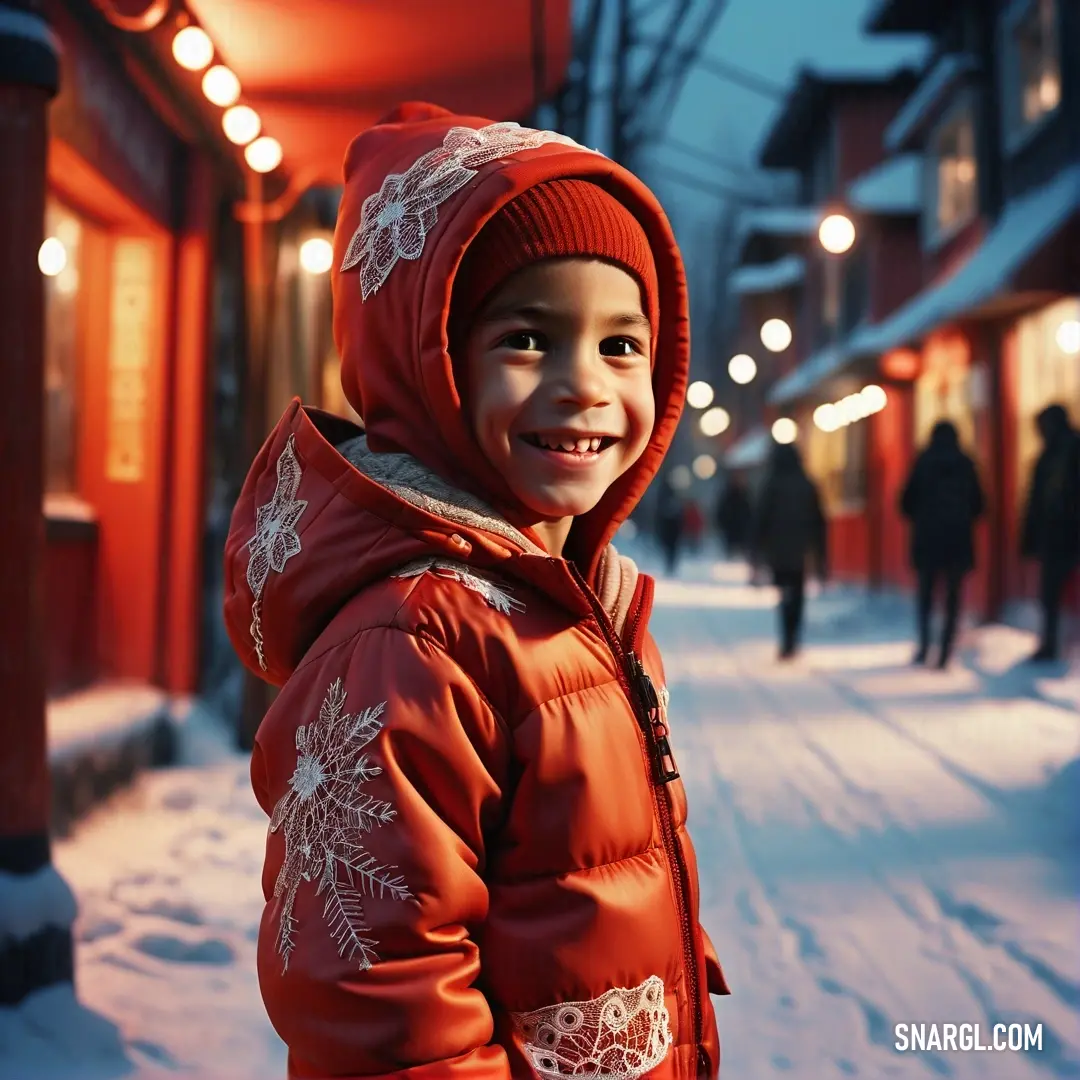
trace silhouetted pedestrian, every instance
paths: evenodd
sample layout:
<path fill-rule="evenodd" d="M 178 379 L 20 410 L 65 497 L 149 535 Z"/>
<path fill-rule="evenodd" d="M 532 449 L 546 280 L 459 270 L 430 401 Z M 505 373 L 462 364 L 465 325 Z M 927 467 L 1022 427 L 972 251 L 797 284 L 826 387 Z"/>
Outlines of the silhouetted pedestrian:
<path fill-rule="evenodd" d="M 817 489 L 805 472 L 799 452 L 795 446 L 776 444 L 773 449 L 770 465 L 754 512 L 750 540 L 751 557 L 755 567 L 767 566 L 779 591 L 780 659 L 792 658 L 798 649 L 802 629 L 807 565 L 811 560 L 818 576 L 823 580 L 827 577 L 826 526 Z"/>
<path fill-rule="evenodd" d="M 684 529 L 690 550 L 695 553 L 700 551 L 705 525 L 705 518 L 696 500 L 688 499 L 684 506 Z"/>
<path fill-rule="evenodd" d="M 918 628 L 918 648 L 914 659 L 919 665 L 926 662 L 930 646 L 930 626 L 935 592 L 940 581 L 945 584 L 945 608 L 938 666 L 944 669 L 952 653 L 959 617 L 963 580 L 974 567 L 973 524 L 984 511 L 984 499 L 974 462 L 960 447 L 956 428 L 951 422 L 941 421 L 933 428 L 929 444 L 917 457 L 901 496 L 900 510 L 911 522 L 911 562 L 918 576 L 917 624 Z"/>
<path fill-rule="evenodd" d="M 1057 403 L 1043 410 L 1037 418 L 1037 425 L 1045 445 L 1032 471 L 1021 545 L 1022 556 L 1039 561 L 1040 569 L 1040 601 L 1043 618 L 1040 646 L 1030 659 L 1037 662 L 1055 659 L 1058 655 L 1061 605 L 1067 583 L 1080 558 L 1080 435 L 1071 427 L 1066 409 Z"/>
<path fill-rule="evenodd" d="M 656 535 L 664 556 L 665 569 L 668 575 L 674 575 L 677 569 L 685 522 L 682 501 L 678 493 L 672 486 L 668 477 L 661 484 L 657 506 Z"/>
<path fill-rule="evenodd" d="M 718 503 L 716 511 L 716 527 L 723 540 L 725 552 L 728 556 L 742 555 L 746 553 L 750 530 L 752 511 L 750 499 L 744 480 L 736 476 L 730 476 L 727 480 L 723 494 Z"/>

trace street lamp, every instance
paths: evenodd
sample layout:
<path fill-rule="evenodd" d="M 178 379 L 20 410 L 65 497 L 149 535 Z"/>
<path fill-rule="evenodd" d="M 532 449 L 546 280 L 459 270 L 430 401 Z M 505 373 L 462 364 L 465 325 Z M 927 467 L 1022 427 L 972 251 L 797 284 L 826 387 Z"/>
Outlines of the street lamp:
<path fill-rule="evenodd" d="M 827 253 L 837 255 L 845 254 L 854 245 L 856 235 L 855 227 L 851 219 L 841 213 L 834 213 L 826 216 L 820 224 L 818 234 L 821 245 Z"/>
<path fill-rule="evenodd" d="M 687 403 L 693 408 L 702 409 L 706 408 L 713 402 L 714 392 L 710 384 L 701 380 L 690 383 L 686 396 Z"/>
<path fill-rule="evenodd" d="M 729 360 L 728 371 L 729 375 L 734 382 L 739 385 L 746 385 L 753 381 L 757 373 L 757 364 L 748 354 L 737 354 Z"/>
<path fill-rule="evenodd" d="M 771 433 L 774 440 L 781 445 L 787 445 L 795 442 L 798 432 L 797 424 L 791 418 L 785 417 L 781 417 L 774 422 L 771 429 Z"/>
<path fill-rule="evenodd" d="M 703 413 L 700 420 L 700 429 L 703 435 L 710 437 L 719 435 L 726 431 L 730 425 L 731 421 L 729 413 L 722 407 L 716 406 Z"/>
<path fill-rule="evenodd" d="M 791 344 L 793 336 L 791 328 L 787 322 L 780 318 L 770 318 L 761 327 L 760 335 L 763 345 L 772 352 L 778 353 L 784 351 Z"/>

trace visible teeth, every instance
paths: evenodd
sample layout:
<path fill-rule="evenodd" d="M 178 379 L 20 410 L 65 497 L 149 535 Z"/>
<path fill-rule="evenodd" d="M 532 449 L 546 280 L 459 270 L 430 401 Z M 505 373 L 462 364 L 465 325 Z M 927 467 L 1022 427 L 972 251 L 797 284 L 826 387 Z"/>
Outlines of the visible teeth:
<path fill-rule="evenodd" d="M 569 452 L 574 452 L 576 449 L 576 442 L 572 441 L 564 441 L 559 446 L 560 449 Z"/>
<path fill-rule="evenodd" d="M 598 437 L 595 437 L 589 440 L 590 448 L 593 452 L 598 451 L 602 440 Z"/>
<path fill-rule="evenodd" d="M 576 451 L 579 453 L 587 453 L 591 448 L 591 439 L 586 438 L 577 440 L 576 445 Z"/>

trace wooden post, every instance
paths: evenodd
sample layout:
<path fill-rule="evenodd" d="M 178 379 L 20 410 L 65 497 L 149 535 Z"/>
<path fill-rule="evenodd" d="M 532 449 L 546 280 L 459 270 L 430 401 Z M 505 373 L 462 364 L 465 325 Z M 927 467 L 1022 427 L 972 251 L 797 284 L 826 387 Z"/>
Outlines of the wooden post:
<path fill-rule="evenodd" d="M 0 321 L 5 339 L 0 352 L 0 453 L 6 487 L 0 517 L 0 721 L 3 749 L 0 758 L 0 884 L 15 898 L 4 909 L 14 924 L 0 927 L 0 1005 L 15 1003 L 40 987 L 71 978 L 70 895 L 51 867 L 48 835 L 50 795 L 45 716 L 45 658 L 42 603 L 43 519 L 43 432 L 44 286 L 37 260 L 44 233 L 48 103 L 59 87 L 58 47 L 35 2 L 0 2 Z"/>

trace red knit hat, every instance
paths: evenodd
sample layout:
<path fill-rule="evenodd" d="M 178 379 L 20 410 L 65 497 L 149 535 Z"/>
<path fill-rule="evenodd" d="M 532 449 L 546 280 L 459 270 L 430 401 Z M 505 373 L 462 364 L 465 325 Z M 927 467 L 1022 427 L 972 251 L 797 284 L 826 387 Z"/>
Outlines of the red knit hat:
<path fill-rule="evenodd" d="M 517 270 L 544 259 L 559 257 L 596 257 L 612 262 L 632 274 L 642 287 L 644 308 L 655 333 L 658 323 L 657 275 L 651 248 L 643 227 L 625 206 L 599 186 L 583 180 L 566 179 L 548 181 L 529 188 L 499 210 L 480 231 L 467 250 L 455 278 L 451 308 L 452 339 L 464 335 L 493 291 Z"/>

